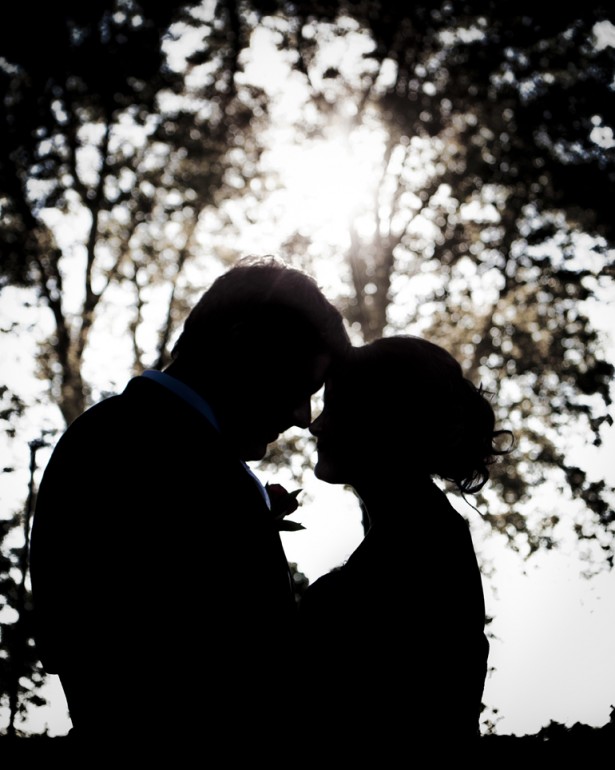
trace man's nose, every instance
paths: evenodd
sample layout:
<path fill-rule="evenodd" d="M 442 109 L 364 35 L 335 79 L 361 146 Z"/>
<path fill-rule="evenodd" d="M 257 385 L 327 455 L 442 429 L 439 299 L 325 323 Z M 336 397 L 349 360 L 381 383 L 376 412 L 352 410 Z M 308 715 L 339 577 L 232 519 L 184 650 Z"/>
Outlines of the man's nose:
<path fill-rule="evenodd" d="M 311 404 L 308 398 L 293 411 L 293 417 L 294 425 L 303 428 L 309 428 L 311 421 Z"/>
<path fill-rule="evenodd" d="M 321 433 L 323 421 L 323 412 L 310 424 L 309 429 L 313 436 L 318 437 Z"/>

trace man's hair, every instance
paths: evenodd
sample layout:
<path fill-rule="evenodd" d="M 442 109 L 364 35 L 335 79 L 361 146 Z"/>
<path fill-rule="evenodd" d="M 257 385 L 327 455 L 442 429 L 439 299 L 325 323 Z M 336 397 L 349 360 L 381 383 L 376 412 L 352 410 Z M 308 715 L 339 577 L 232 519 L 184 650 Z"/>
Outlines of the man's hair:
<path fill-rule="evenodd" d="M 315 281 L 302 271 L 290 267 L 275 257 L 249 257 L 243 259 L 216 280 L 203 295 L 186 320 L 183 330 L 172 351 L 173 359 L 200 356 L 204 354 L 232 355 L 239 345 L 253 343 L 263 347 L 272 342 L 285 343 L 293 349 L 311 353 L 328 353 L 334 356 L 345 354 L 350 345 L 341 314 L 324 296 Z"/>

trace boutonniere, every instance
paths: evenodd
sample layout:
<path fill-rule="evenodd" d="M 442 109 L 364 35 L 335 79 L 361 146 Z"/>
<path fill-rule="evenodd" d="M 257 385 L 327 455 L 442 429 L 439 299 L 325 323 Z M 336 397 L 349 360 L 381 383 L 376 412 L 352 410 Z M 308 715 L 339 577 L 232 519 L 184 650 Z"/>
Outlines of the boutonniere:
<path fill-rule="evenodd" d="M 300 504 L 297 498 L 302 488 L 289 492 L 281 484 L 272 484 L 266 483 L 265 488 L 270 500 L 272 513 L 278 530 L 283 531 L 294 531 L 305 529 L 303 525 L 297 522 L 289 521 L 284 521 L 285 517 L 297 510 Z"/>

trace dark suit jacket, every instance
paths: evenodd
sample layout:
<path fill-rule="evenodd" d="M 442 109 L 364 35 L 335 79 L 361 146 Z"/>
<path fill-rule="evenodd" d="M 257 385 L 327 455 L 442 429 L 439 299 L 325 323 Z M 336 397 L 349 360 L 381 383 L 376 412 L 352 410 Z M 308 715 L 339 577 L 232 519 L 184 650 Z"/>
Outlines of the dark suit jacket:
<path fill-rule="evenodd" d="M 122 394 L 97 404 L 75 421 L 59 441 L 44 475 L 39 492 L 32 533 L 31 566 L 38 646 L 45 670 L 60 674 L 76 728 L 159 736 L 165 731 L 198 731 L 200 738 L 223 741 L 227 735 L 256 725 L 259 737 L 272 741 L 287 719 L 285 670 L 280 663 L 294 630 L 295 606 L 288 567 L 277 530 L 255 482 L 209 422 L 176 395 L 146 378 L 135 378 Z M 262 702 L 266 699 L 270 711 L 264 720 Z"/>
<path fill-rule="evenodd" d="M 311 731 L 316 736 L 328 736 L 344 757 L 351 751 L 383 761 L 386 754 L 396 762 L 421 744 L 452 747 L 455 742 L 472 740 L 476 735 L 487 665 L 488 643 L 484 633 L 485 611 L 481 579 L 467 523 L 449 504 L 445 495 L 435 487 L 401 502 L 390 521 L 377 521 L 344 566 L 320 578 L 305 592 L 300 611 L 300 631 L 305 642 L 306 692 L 315 716 Z"/>

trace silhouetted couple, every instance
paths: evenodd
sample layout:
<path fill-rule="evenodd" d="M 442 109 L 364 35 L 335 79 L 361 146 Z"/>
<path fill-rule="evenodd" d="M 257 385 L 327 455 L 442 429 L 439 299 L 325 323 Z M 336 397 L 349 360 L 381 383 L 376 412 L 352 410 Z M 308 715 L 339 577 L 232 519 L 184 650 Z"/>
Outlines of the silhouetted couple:
<path fill-rule="evenodd" d="M 441 348 L 418 338 L 390 338 L 359 348 L 351 347 L 341 317 L 310 277 L 273 259 L 243 260 L 213 283 L 189 316 L 165 372 L 149 371 L 131 380 L 122 394 L 102 401 L 77 418 L 57 444 L 41 483 L 33 528 L 31 564 L 38 646 L 45 671 L 59 674 L 68 702 L 76 745 L 84 752 L 123 744 L 150 752 L 158 745 L 199 747 L 201 760 L 289 761 L 333 741 L 338 750 L 408 748 L 425 735 L 470 739 L 476 735 L 487 657 L 481 580 L 467 525 L 430 478 L 451 479 L 461 490 L 477 490 L 488 477 L 487 464 L 494 455 L 494 417 L 488 402 L 462 375 L 459 365 Z M 363 542 L 344 566 L 314 583 L 297 612 L 291 576 L 265 489 L 245 463 L 264 457 L 268 445 L 290 426 L 310 427 L 310 397 L 326 382 L 324 411 L 310 428 L 318 440 L 317 476 L 325 481 L 352 485 L 368 511 L 370 528 Z"/>

